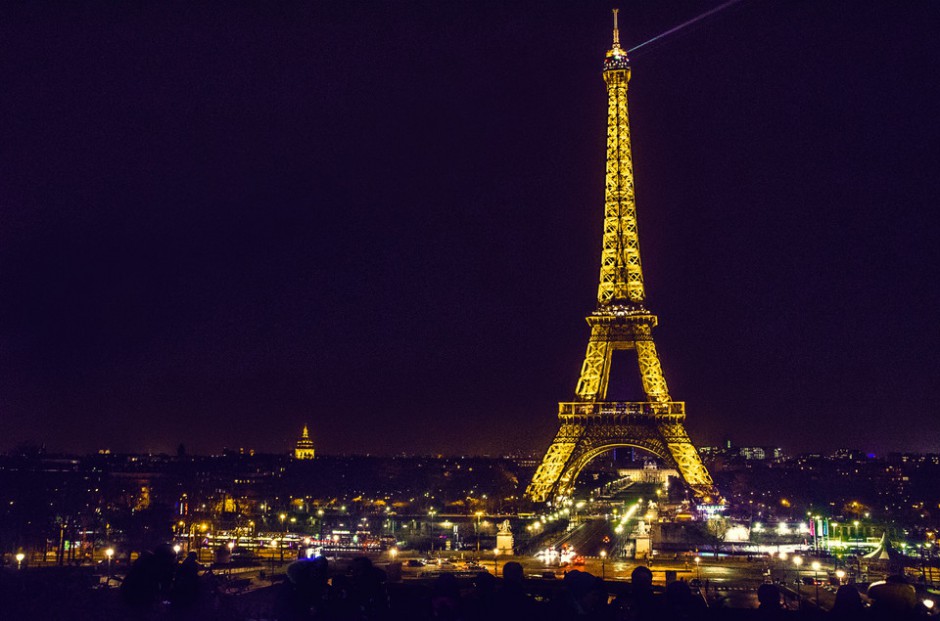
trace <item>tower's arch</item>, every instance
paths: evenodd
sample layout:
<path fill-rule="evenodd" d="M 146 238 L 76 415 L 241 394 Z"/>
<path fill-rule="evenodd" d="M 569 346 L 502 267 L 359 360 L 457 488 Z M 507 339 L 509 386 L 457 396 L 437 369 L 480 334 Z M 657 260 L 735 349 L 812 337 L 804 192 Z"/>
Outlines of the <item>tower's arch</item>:
<path fill-rule="evenodd" d="M 582 471 L 594 460 L 607 452 L 620 448 L 633 448 L 643 450 L 660 460 L 665 467 L 675 468 L 676 464 L 668 450 L 659 439 L 651 438 L 645 440 L 605 441 L 601 439 L 586 444 L 584 451 L 574 456 L 560 478 L 555 495 L 569 497 L 574 493 L 577 480 Z"/>

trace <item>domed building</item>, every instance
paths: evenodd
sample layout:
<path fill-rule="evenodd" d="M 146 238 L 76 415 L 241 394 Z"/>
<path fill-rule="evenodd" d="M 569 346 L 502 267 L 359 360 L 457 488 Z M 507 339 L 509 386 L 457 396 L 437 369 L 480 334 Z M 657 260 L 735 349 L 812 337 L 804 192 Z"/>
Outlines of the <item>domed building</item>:
<path fill-rule="evenodd" d="M 315 453 L 314 444 L 310 438 L 306 424 L 303 428 L 302 436 L 297 442 L 294 451 L 294 457 L 299 460 L 306 459 L 314 459 Z"/>

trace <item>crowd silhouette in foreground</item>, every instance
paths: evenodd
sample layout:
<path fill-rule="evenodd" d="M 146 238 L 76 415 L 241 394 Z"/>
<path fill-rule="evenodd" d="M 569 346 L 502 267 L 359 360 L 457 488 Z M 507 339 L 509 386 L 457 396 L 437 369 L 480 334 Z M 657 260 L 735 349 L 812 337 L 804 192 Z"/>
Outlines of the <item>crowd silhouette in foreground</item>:
<path fill-rule="evenodd" d="M 621 621 L 720 619 L 796 619 L 809 618 L 895 620 L 926 618 L 931 612 L 920 603 L 914 587 L 898 576 L 871 588 L 867 594 L 872 604 L 868 607 L 854 584 L 839 587 L 832 610 L 826 612 L 807 607 L 800 611 L 786 610 L 782 591 L 776 584 L 764 584 L 757 590 L 759 608 L 746 610 L 709 606 L 700 590 L 691 588 L 686 581 L 674 581 L 663 589 L 654 589 L 652 572 L 642 565 L 634 569 L 630 585 L 619 585 L 618 594 L 611 597 L 608 583 L 589 573 L 573 569 L 554 584 L 526 581 L 521 563 L 509 562 L 503 566 L 501 580 L 486 572 L 479 572 L 469 584 L 446 572 L 424 581 L 390 584 L 385 573 L 364 556 L 353 560 L 344 574 L 331 573 L 327 558 L 300 559 L 288 565 L 285 579 L 265 590 L 264 599 L 247 615 L 236 606 L 225 609 L 214 575 L 198 564 L 195 554 L 190 554 L 179 564 L 172 549 L 160 549 L 139 556 L 121 585 L 121 600 L 128 611 L 151 612 L 156 602 L 162 602 L 169 616 L 183 619 L 226 618 L 251 618 L 287 621 L 304 620 L 369 621 L 399 620 L 434 621 L 571 620 Z M 260 599 L 259 591 L 245 596 Z"/>

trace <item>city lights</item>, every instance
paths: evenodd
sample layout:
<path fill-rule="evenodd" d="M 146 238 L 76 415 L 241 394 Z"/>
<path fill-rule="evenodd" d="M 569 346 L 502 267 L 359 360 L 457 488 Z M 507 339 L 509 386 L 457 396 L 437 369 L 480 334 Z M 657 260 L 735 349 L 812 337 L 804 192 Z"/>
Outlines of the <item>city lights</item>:
<path fill-rule="evenodd" d="M 1 618 L 438 618 L 805 617 L 885 616 L 894 605 L 922 618 L 937 617 L 940 511 L 939 419 L 931 414 L 935 351 L 937 176 L 932 170 L 940 106 L 926 87 L 940 62 L 932 13 L 918 6 L 861 7 L 843 20 L 844 7 L 797 7 L 723 0 L 715 9 L 634 2 L 622 45 L 617 9 L 610 34 L 598 41 L 596 5 L 561 11 L 503 3 L 438 3 L 431 12 L 381 2 L 356 8 L 173 12 L 125 16 L 18 9 L 4 97 L 13 156 L 5 160 L 1 345 L 0 568 Z M 708 19 L 729 20 L 670 48 L 672 38 L 648 36 L 674 13 L 678 31 Z"/>

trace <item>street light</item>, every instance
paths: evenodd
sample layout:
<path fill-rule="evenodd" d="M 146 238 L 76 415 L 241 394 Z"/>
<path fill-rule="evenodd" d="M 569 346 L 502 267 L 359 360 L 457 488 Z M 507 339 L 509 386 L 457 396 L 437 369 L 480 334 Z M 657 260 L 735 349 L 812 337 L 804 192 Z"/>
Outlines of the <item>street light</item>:
<path fill-rule="evenodd" d="M 814 573 L 815 597 L 817 608 L 819 605 L 819 584 L 817 576 L 820 569 L 821 565 L 819 561 L 813 561 L 811 565 Z"/>
<path fill-rule="evenodd" d="M 602 580 L 606 580 L 606 558 L 607 554 L 606 550 L 601 550 L 600 555 L 602 562 Z"/>
<path fill-rule="evenodd" d="M 926 579 L 928 583 L 932 584 L 932 568 L 931 553 L 932 543 L 928 541 L 924 543 L 925 554 L 927 561 L 927 568 L 928 574 Z"/>
<path fill-rule="evenodd" d="M 794 556 L 793 562 L 796 567 L 796 578 L 798 589 L 798 609 L 802 609 L 802 603 L 801 588 L 802 582 L 800 574 L 800 568 L 802 564 L 803 560 L 801 556 Z"/>
<path fill-rule="evenodd" d="M 497 559 L 500 552 L 499 548 L 497 547 L 493 549 L 494 557 L 494 576 L 498 576 L 498 568 Z"/>
<path fill-rule="evenodd" d="M 112 577 L 112 559 L 114 555 L 114 549 L 109 547 L 105 551 L 106 556 L 108 561 L 108 583 L 109 585 Z"/>
<path fill-rule="evenodd" d="M 855 533 L 855 544 L 856 542 L 855 550 L 856 554 L 859 554 L 860 539 L 859 536 L 859 528 L 860 522 L 857 520 L 853 521 Z"/>
<path fill-rule="evenodd" d="M 278 540 L 272 539 L 270 544 L 272 549 L 270 557 L 271 561 L 271 574 L 270 578 L 273 585 L 274 579 L 274 560 L 275 556 L 274 552 L 274 548 L 278 546 Z"/>
<path fill-rule="evenodd" d="M 476 526 L 477 552 L 479 557 L 480 551 L 480 528 L 481 524 L 480 522 L 483 515 L 482 511 L 475 512 L 476 520 Z"/>
<path fill-rule="evenodd" d="M 182 548 L 181 547 L 179 544 L 175 544 L 173 547 L 174 553 L 178 556 L 180 553 Z"/>
<path fill-rule="evenodd" d="M 787 567 L 786 562 L 788 558 L 788 554 L 784 551 L 780 551 L 777 556 L 781 562 L 782 574 L 782 578 L 783 584 L 787 583 L 786 577 Z M 786 593 L 784 593 L 784 597 L 786 598 Z"/>
<path fill-rule="evenodd" d="M 201 523 L 191 522 L 188 530 L 187 551 L 191 553 L 197 528 L 203 533 L 208 530 L 208 523 Z M 185 533 L 185 523 L 181 520 L 179 524 Z M 200 539 L 200 545 L 196 548 L 197 555 L 201 552 L 201 541 Z"/>
<path fill-rule="evenodd" d="M 390 561 L 394 562 L 395 558 L 397 557 L 398 551 L 397 547 L 393 547 L 389 549 L 389 553 Z"/>
<path fill-rule="evenodd" d="M 694 560 L 696 568 L 696 577 L 700 582 L 701 578 L 700 565 L 701 561 L 701 557 L 699 556 L 695 556 Z"/>
<path fill-rule="evenodd" d="M 283 541 L 286 537 L 286 524 L 285 522 L 287 517 L 285 513 L 281 513 L 279 516 L 282 526 L 282 535 L 279 546 L 280 552 L 280 562 L 283 563 L 284 559 Z"/>
<path fill-rule="evenodd" d="M 846 574 L 847 573 L 843 570 L 840 569 L 835 572 L 837 577 L 839 581 L 840 587 L 843 583 L 843 580 Z"/>
<path fill-rule="evenodd" d="M 17 570 L 21 570 L 22 563 L 25 558 L 25 554 L 22 552 L 20 552 L 15 555 L 15 558 L 17 562 Z"/>

